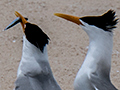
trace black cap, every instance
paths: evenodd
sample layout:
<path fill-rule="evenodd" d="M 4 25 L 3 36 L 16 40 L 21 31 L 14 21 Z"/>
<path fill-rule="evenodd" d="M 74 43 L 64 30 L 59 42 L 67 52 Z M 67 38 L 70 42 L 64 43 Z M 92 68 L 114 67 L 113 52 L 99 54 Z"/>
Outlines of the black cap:
<path fill-rule="evenodd" d="M 90 25 L 94 25 L 106 31 L 112 32 L 113 28 L 116 28 L 115 24 L 116 25 L 118 21 L 119 20 L 114 18 L 117 17 L 115 15 L 115 11 L 114 10 L 110 10 L 104 14 L 100 16 L 87 16 L 80 18 L 81 20 L 89 24 Z"/>

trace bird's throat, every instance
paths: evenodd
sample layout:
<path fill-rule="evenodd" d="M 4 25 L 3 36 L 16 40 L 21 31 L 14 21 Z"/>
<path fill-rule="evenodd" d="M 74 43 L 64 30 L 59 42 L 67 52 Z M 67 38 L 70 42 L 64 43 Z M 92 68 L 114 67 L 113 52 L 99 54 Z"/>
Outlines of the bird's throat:
<path fill-rule="evenodd" d="M 47 46 L 44 47 L 44 51 L 42 53 L 40 49 L 35 46 L 35 45 L 30 43 L 26 38 L 24 35 L 23 40 L 23 59 L 25 57 L 30 59 L 31 58 L 35 58 L 37 60 L 42 59 L 40 60 L 48 60 L 48 59 L 47 56 L 48 58 L 47 50 Z M 27 55 L 26 56 L 26 54 L 27 54 Z M 27 56 L 29 57 L 26 57 Z M 43 58 L 41 58 L 41 57 L 42 57 Z"/>
<path fill-rule="evenodd" d="M 86 68 L 92 70 L 94 71 L 92 72 L 95 72 L 99 69 L 101 71 L 105 69 L 108 69 L 109 72 L 111 65 L 111 58 L 112 54 L 113 42 L 112 38 L 106 41 L 105 39 L 98 41 L 100 40 L 92 41 L 90 42 L 88 51 L 86 57 L 84 61 L 81 69 L 85 70 L 84 69 Z M 105 68 L 102 68 L 103 67 Z"/>

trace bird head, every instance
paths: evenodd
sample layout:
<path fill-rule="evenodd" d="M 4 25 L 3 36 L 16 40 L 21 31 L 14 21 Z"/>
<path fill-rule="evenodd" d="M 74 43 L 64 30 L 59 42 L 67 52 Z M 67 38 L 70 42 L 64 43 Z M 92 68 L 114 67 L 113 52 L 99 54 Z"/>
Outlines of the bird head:
<path fill-rule="evenodd" d="M 23 30 L 24 33 L 28 41 L 34 45 L 38 48 L 43 52 L 44 48 L 45 45 L 49 43 L 49 38 L 42 30 L 42 29 L 37 26 L 37 25 L 29 23 L 21 14 L 16 11 L 15 12 L 16 17 L 17 15 L 17 19 L 16 19 L 10 24 L 9 24 L 5 30 L 9 29 L 10 28 L 20 22 L 22 26 Z"/>
<path fill-rule="evenodd" d="M 116 15 L 115 17 L 115 11 L 111 10 L 109 10 L 109 11 L 103 14 L 104 15 L 96 16 L 90 16 L 78 17 L 70 15 L 58 13 L 53 14 L 59 17 L 63 18 L 69 21 L 76 23 L 76 24 L 81 26 L 83 30 L 87 33 L 90 38 L 94 37 L 93 38 L 100 36 L 99 35 L 101 36 L 105 34 L 106 36 L 106 33 L 110 33 L 108 34 L 112 33 L 112 30 L 117 27 L 115 26 L 117 23 L 118 19 L 115 19 Z"/>

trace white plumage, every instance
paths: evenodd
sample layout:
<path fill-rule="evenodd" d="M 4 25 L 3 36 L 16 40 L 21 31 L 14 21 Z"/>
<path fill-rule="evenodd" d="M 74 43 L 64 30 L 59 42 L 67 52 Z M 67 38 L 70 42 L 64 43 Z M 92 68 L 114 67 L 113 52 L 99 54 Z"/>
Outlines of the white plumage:
<path fill-rule="evenodd" d="M 82 27 L 82 29 L 86 32 L 89 37 L 89 46 L 87 54 L 83 63 L 81 67 L 78 72 L 74 81 L 74 90 L 117 90 L 113 85 L 110 80 L 110 74 L 111 64 L 111 60 L 113 44 L 113 32 L 112 30 L 114 29 L 118 19 L 115 19 L 115 12 L 112 10 L 110 10 L 104 14 L 100 16 L 92 16 L 78 17 L 70 15 L 58 13 L 55 13 L 55 15 L 61 17 L 65 19 L 73 22 L 77 24 Z"/>
<path fill-rule="evenodd" d="M 22 15 L 17 12 L 15 12 L 15 15 L 20 18 L 18 18 L 14 20 L 11 24 L 9 24 L 5 30 L 6 30 L 13 26 L 19 22 L 21 22 L 22 28 L 23 26 L 23 31 L 25 34 L 25 36 L 23 36 L 23 47 L 21 60 L 18 68 L 17 77 L 15 84 L 15 86 L 14 90 L 61 90 L 60 86 L 59 86 L 54 77 L 52 73 L 51 67 L 50 67 L 48 59 L 47 49 L 47 45 L 49 42 L 49 38 L 37 25 L 29 23 L 29 22 L 25 20 L 25 19 Z"/>

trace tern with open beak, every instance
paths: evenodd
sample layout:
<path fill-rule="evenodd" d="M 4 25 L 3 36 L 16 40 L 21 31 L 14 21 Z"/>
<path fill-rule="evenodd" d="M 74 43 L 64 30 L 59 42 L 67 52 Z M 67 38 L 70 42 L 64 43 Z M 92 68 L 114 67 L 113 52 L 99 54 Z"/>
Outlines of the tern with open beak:
<path fill-rule="evenodd" d="M 51 70 L 48 59 L 47 49 L 47 45 L 49 42 L 49 38 L 37 25 L 29 23 L 23 16 L 16 11 L 15 14 L 17 17 L 17 19 L 12 22 L 5 30 L 9 29 L 10 28 L 14 25 L 18 23 L 18 22 L 22 22 L 21 23 L 25 36 L 23 36 L 23 47 L 21 60 L 19 65 L 17 75 L 17 79 L 15 83 L 15 87 L 14 90 L 61 90 L 60 86 L 59 86 L 54 77 Z"/>
<path fill-rule="evenodd" d="M 109 11 L 103 14 L 104 15 L 97 16 L 93 16 L 77 17 L 75 16 L 58 13 L 55 13 L 56 16 L 63 18 L 67 20 L 75 23 L 82 27 L 82 29 L 86 32 L 89 37 L 89 48 L 87 54 L 83 63 L 81 67 L 78 72 L 74 81 L 74 90 L 117 90 L 113 85 L 111 82 L 110 78 L 111 60 L 113 44 L 113 30 L 116 26 L 118 19 L 116 19 L 115 12 L 116 11 L 110 10 Z"/>

